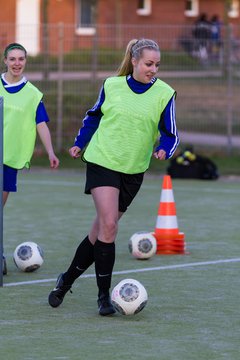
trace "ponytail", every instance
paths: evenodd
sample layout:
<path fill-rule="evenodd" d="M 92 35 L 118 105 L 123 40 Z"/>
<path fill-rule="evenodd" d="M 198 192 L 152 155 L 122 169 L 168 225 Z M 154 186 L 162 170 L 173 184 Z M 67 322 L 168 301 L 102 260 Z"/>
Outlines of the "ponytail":
<path fill-rule="evenodd" d="M 132 59 L 132 47 L 139 41 L 136 39 L 132 39 L 128 44 L 126 50 L 125 55 L 120 66 L 117 71 L 117 75 L 120 76 L 125 76 L 132 73 L 133 71 L 133 67 L 131 59 Z"/>
<path fill-rule="evenodd" d="M 125 76 L 133 73 L 132 57 L 138 60 L 141 58 L 144 49 L 154 50 L 160 52 L 159 46 L 158 45 L 155 41 L 148 39 L 142 39 L 138 40 L 136 39 L 132 39 L 128 44 L 126 50 L 125 55 L 121 64 L 117 71 L 117 76 Z"/>

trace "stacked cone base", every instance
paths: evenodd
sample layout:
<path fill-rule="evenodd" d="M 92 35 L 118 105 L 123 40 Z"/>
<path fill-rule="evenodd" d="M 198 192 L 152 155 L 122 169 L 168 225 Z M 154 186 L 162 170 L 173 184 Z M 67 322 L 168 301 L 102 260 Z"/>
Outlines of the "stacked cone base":
<path fill-rule="evenodd" d="M 157 247 L 156 254 L 170 255 L 173 254 L 186 254 L 186 244 L 184 238 L 185 240 L 185 234 L 181 232 L 174 236 L 171 234 L 164 234 L 158 235 L 160 234 L 154 234 L 155 237 L 157 241 Z"/>

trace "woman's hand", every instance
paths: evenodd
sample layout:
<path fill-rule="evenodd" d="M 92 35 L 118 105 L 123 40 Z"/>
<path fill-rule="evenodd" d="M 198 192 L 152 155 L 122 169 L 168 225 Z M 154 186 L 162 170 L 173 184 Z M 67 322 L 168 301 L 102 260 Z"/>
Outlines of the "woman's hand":
<path fill-rule="evenodd" d="M 159 150 L 155 152 L 154 152 L 153 156 L 157 159 L 161 160 L 165 160 L 166 158 L 166 152 L 162 149 Z"/>
<path fill-rule="evenodd" d="M 50 167 L 53 169 L 57 169 L 59 166 L 60 161 L 59 160 L 55 154 L 51 152 L 49 155 Z"/>
<path fill-rule="evenodd" d="M 70 148 L 69 151 L 70 156 L 74 158 L 75 159 L 80 157 L 80 154 L 81 150 L 78 146 L 74 146 Z"/>

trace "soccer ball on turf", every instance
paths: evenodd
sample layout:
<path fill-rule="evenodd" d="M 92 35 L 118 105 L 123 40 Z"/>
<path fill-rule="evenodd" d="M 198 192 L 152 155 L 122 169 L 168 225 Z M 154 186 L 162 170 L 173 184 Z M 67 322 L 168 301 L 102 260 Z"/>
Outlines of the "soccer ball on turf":
<path fill-rule="evenodd" d="M 134 234 L 133 234 L 129 240 L 129 244 L 128 245 L 130 253 L 136 258 L 139 259 L 148 259 L 153 256 L 156 252 L 157 248 L 157 244 L 156 239 L 151 232 L 138 232 Z"/>
<path fill-rule="evenodd" d="M 148 295 L 146 290 L 144 286 L 138 281 L 134 279 L 124 279 L 117 284 L 113 289 L 111 295 L 111 300 L 113 305 L 120 314 L 127 315 L 131 315 L 139 313 L 146 305 L 148 300 Z"/>
<path fill-rule="evenodd" d="M 32 272 L 38 269 L 43 263 L 43 252 L 39 245 L 34 242 L 24 242 L 17 246 L 14 252 L 13 257 L 14 262 L 17 267 L 21 270 L 25 272 Z"/>

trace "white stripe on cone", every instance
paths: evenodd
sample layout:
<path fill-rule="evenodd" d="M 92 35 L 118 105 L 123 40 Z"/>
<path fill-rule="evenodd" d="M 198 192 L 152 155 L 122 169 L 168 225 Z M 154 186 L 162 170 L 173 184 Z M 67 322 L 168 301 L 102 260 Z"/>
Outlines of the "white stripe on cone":
<path fill-rule="evenodd" d="M 175 216 L 158 216 L 157 219 L 156 225 L 156 229 L 177 229 L 178 227 L 177 217 Z"/>
<path fill-rule="evenodd" d="M 160 202 L 174 202 L 174 200 L 173 191 L 171 190 L 162 190 L 160 200 Z"/>

